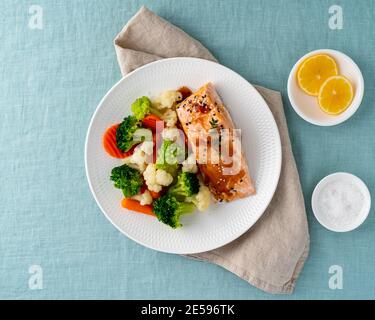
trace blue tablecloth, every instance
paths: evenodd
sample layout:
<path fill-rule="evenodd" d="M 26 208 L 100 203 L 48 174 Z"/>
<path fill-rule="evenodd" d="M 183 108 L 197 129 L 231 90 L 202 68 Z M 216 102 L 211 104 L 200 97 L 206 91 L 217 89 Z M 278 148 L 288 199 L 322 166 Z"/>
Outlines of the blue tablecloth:
<path fill-rule="evenodd" d="M 21 298 L 42 299 L 82 298 L 233 299 L 302 299 L 375 298 L 375 221 L 372 210 L 366 222 L 357 231 L 339 235 L 324 229 L 312 215 L 310 201 L 313 188 L 322 177 L 335 171 L 348 171 L 364 179 L 372 192 L 375 186 L 375 88 L 375 46 L 375 1 L 338 1 L 343 10 L 343 30 L 331 30 L 328 23 L 332 1 L 269 0 L 245 1 L 194 0 L 124 1 L 120 0 L 92 1 L 61 1 L 39 0 L 37 9 L 28 1 L 1 0 L 0 5 L 1 24 L 0 75 L 0 173 L 0 298 Z M 250 81 L 282 92 L 293 148 L 300 174 L 307 207 L 311 239 L 311 253 L 292 296 L 275 296 L 261 292 L 220 267 L 146 249 L 123 236 L 103 216 L 90 193 L 86 180 L 83 160 L 84 141 L 90 118 L 101 98 L 120 77 L 112 41 L 117 33 L 143 3 L 147 6 L 201 41 L 222 63 L 238 72 Z M 340 50 L 352 57 L 363 71 L 366 88 L 362 106 L 350 120 L 339 126 L 324 128 L 311 125 L 299 118 L 290 106 L 286 92 L 287 77 L 295 61 L 305 53 L 317 48 L 330 48 Z M 343 289 L 333 290 L 329 288 L 329 267 L 337 264 L 343 269 Z M 39 265 L 43 273 L 42 289 L 34 290 L 29 267 Z M 43 21 L 34 20 L 41 8 Z"/>

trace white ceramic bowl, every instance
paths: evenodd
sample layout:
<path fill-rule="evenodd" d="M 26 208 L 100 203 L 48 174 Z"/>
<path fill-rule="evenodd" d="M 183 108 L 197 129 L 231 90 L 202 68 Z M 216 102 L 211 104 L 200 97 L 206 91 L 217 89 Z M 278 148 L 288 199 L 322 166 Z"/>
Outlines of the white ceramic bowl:
<path fill-rule="evenodd" d="M 354 175 L 347 173 L 342 172 L 338 172 L 327 176 L 320 181 L 315 188 L 313 192 L 312 199 L 312 207 L 314 215 L 321 225 L 328 229 L 332 231 L 339 232 L 345 232 L 353 230 L 360 226 L 366 219 L 370 211 L 371 205 L 371 196 L 369 191 L 365 183 L 361 179 Z M 332 221 L 326 215 L 319 204 L 322 200 L 325 189 L 326 186 L 332 183 L 349 183 L 354 185 L 357 189 L 363 196 L 363 204 L 359 211 L 357 216 L 350 221 L 345 225 L 338 226 L 333 224 Z M 342 217 L 337 217 L 338 220 Z"/>
<path fill-rule="evenodd" d="M 343 53 L 335 50 L 325 49 L 313 51 L 300 58 L 291 71 L 288 80 L 288 95 L 292 106 L 298 115 L 305 120 L 313 124 L 321 126 L 331 126 L 339 124 L 350 118 L 356 111 L 361 104 L 364 92 L 364 82 L 362 74 L 356 63 L 349 57 Z M 321 110 L 318 104 L 317 97 L 313 97 L 308 95 L 300 89 L 297 82 L 296 75 L 300 63 L 308 57 L 309 57 L 320 53 L 324 53 L 329 55 L 335 59 L 338 65 L 339 70 L 339 74 L 345 76 L 352 84 L 354 88 L 354 97 L 352 102 L 348 109 L 339 115 L 336 116 L 327 114 Z"/>

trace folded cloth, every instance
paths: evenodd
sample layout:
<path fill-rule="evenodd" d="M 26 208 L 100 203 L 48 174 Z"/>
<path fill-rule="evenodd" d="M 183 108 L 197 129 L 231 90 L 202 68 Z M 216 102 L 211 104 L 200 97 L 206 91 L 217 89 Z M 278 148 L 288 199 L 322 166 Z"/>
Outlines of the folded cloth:
<path fill-rule="evenodd" d="M 282 148 L 282 166 L 280 178 L 277 189 L 269 206 L 264 214 L 254 226 L 238 239 L 222 247 L 211 251 L 187 256 L 192 258 L 217 264 L 223 267 L 247 281 L 254 286 L 269 293 L 292 293 L 297 279 L 309 252 L 309 235 L 303 196 L 298 173 L 292 151 L 280 92 L 257 86 L 256 88 L 266 101 L 277 123 L 281 138 Z M 143 6 L 139 11 L 125 26 L 114 40 L 115 48 L 122 74 L 124 75 L 147 63 L 165 58 L 176 57 L 197 57 L 213 61 L 217 61 L 205 47 L 180 29 L 161 18 Z"/>

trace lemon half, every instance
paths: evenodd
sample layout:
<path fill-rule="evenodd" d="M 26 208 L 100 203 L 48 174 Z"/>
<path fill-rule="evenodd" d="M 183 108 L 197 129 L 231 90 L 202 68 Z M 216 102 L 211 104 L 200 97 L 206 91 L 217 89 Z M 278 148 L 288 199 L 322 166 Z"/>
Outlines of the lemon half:
<path fill-rule="evenodd" d="M 354 95 L 354 90 L 352 85 L 348 79 L 343 76 L 334 76 L 329 78 L 324 82 L 319 91 L 318 100 L 320 108 L 325 112 L 332 115 L 337 115 L 345 111 L 350 105 L 353 99 Z"/>
<path fill-rule="evenodd" d="M 318 96 L 320 88 L 325 81 L 330 77 L 338 75 L 338 68 L 336 63 L 333 58 L 326 54 L 318 54 L 309 57 L 302 61 L 298 69 L 297 74 L 297 79 L 299 87 L 306 93 L 312 96 Z"/>

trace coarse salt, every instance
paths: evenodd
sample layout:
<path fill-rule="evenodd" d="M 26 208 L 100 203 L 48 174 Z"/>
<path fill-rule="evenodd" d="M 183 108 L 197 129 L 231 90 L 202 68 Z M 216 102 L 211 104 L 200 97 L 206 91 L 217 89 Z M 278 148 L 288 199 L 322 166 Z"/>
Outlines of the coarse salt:
<path fill-rule="evenodd" d="M 318 204 L 320 212 L 321 212 L 320 217 L 322 223 L 330 226 L 336 229 L 345 229 L 357 221 L 360 217 L 365 202 L 365 198 L 359 187 L 350 181 L 340 180 L 330 182 L 320 191 Z"/>

